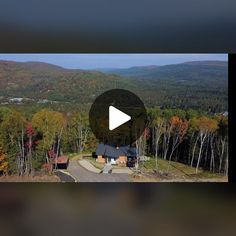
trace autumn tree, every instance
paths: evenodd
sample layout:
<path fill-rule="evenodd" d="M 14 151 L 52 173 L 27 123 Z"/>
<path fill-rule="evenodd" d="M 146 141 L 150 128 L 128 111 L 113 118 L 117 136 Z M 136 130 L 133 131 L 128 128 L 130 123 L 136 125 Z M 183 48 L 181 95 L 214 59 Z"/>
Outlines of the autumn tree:
<path fill-rule="evenodd" d="M 177 116 L 172 116 L 170 120 L 170 124 L 172 128 L 172 145 L 170 154 L 169 159 L 170 162 L 172 157 L 172 156 L 174 152 L 182 141 L 187 131 L 188 127 L 188 122 L 189 121 L 183 120 Z"/>
<path fill-rule="evenodd" d="M 57 161 L 57 158 L 59 153 L 60 147 L 60 141 L 62 136 L 64 125 L 64 119 L 62 114 L 58 112 L 52 111 L 47 109 L 43 109 L 34 115 L 32 119 L 32 124 L 33 126 L 36 130 L 38 132 L 42 135 L 42 139 L 37 147 L 44 153 L 47 164 L 48 163 L 53 163 L 49 155 L 49 151 L 53 151 L 56 155 L 51 157 L 55 157 Z"/>
<path fill-rule="evenodd" d="M 217 121 L 213 119 L 203 116 L 196 120 L 196 125 L 198 129 L 198 135 L 200 144 L 199 148 L 198 159 L 197 157 L 196 173 L 198 173 L 198 170 L 202 155 L 202 151 L 208 135 L 211 135 L 211 139 L 213 139 L 213 135 L 217 128 Z M 212 146 L 211 149 L 211 161 L 215 161 L 213 160 L 214 156 L 214 151 Z"/>
<path fill-rule="evenodd" d="M 6 156 L 3 152 L 2 148 L 0 146 L 0 175 L 5 174 L 3 175 L 7 174 L 8 166 L 8 164 Z"/>
<path fill-rule="evenodd" d="M 136 170 L 139 169 L 139 161 L 140 157 L 145 155 L 146 154 L 147 144 L 147 140 L 150 136 L 150 130 L 149 128 L 145 128 L 145 129 L 142 135 L 136 139 L 135 143 L 137 151 L 137 155 Z"/>
<path fill-rule="evenodd" d="M 152 123 L 153 131 L 152 130 L 153 138 L 153 142 L 155 145 L 155 150 L 156 166 L 156 171 L 158 168 L 158 163 L 157 163 L 159 147 L 160 140 L 164 132 L 164 127 L 165 123 L 164 119 L 160 117 L 156 117 L 153 121 Z"/>
<path fill-rule="evenodd" d="M 190 164 L 192 168 L 193 166 L 194 161 L 195 157 L 195 154 L 197 146 L 199 139 L 199 129 L 198 127 L 199 123 L 198 118 L 194 117 L 195 118 L 190 119 L 189 124 L 189 129 L 188 131 L 191 136 L 190 135 L 189 150 L 189 157 L 191 154 L 191 160 Z M 193 141 L 193 145 L 192 143 Z"/>
<path fill-rule="evenodd" d="M 209 133 L 210 147 L 211 151 L 210 166 L 210 171 L 216 172 L 215 171 L 215 151 L 216 147 L 215 149 L 216 130 L 218 129 L 218 125 L 216 120 L 212 119 L 209 122 Z"/>
<path fill-rule="evenodd" d="M 1 124 L 0 130 L 1 128 L 1 134 L 4 150 L 4 151 L 9 154 L 7 155 L 9 164 L 9 170 L 10 172 L 14 172 L 16 171 L 19 175 L 23 175 L 25 173 L 26 169 L 26 155 L 24 141 L 25 126 L 26 122 L 25 118 L 18 112 L 14 110 L 13 110 L 9 113 L 11 114 L 6 115 Z"/>
<path fill-rule="evenodd" d="M 224 171 L 227 176 L 228 170 L 228 153 L 227 149 L 228 139 L 228 118 L 226 117 L 222 117 L 222 115 L 219 119 L 217 135 L 217 148 L 219 155 L 219 166 L 218 170 L 220 174 L 222 170 L 223 160 L 225 156 L 225 162 Z"/>
<path fill-rule="evenodd" d="M 77 113 L 75 114 L 74 114 L 71 121 L 72 131 L 75 143 L 76 143 L 77 151 L 79 153 L 80 153 L 84 150 L 87 140 L 89 132 L 89 126 L 88 117 L 78 113 Z"/>
<path fill-rule="evenodd" d="M 0 126 L 1 124 L 5 119 L 7 116 L 11 114 L 12 110 L 10 108 L 6 107 L 0 107 Z"/>
<path fill-rule="evenodd" d="M 167 159 L 167 155 L 169 150 L 169 148 L 171 137 L 173 126 L 173 124 L 166 120 L 164 124 L 163 139 L 163 159 L 165 160 Z"/>
<path fill-rule="evenodd" d="M 28 123 L 27 127 L 26 127 L 27 143 L 26 141 L 27 153 L 27 162 L 26 166 L 27 164 L 28 173 L 32 173 L 34 172 L 33 161 L 33 144 L 34 146 L 33 138 L 36 133 L 33 127 L 32 123 Z"/>

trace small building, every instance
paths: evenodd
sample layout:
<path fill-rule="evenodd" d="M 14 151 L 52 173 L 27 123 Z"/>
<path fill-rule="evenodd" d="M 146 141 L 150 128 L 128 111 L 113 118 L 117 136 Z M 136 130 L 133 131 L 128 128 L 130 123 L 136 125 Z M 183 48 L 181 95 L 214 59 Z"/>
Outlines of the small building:
<path fill-rule="evenodd" d="M 221 114 L 225 117 L 228 117 L 228 111 L 226 111 Z"/>
<path fill-rule="evenodd" d="M 53 168 L 62 169 L 67 169 L 69 162 L 69 158 L 66 156 L 60 156 L 57 158 L 53 158 L 52 165 L 53 163 Z"/>
<path fill-rule="evenodd" d="M 137 149 L 134 147 L 126 146 L 122 146 L 118 147 L 110 145 L 104 144 L 99 144 L 96 151 L 96 157 L 97 155 L 96 161 L 99 163 L 110 163 L 114 165 L 127 166 L 131 166 L 127 163 L 134 163 L 137 157 Z"/>
<path fill-rule="evenodd" d="M 8 100 L 10 101 L 8 102 L 15 103 L 20 103 L 25 99 L 23 98 L 12 98 Z"/>

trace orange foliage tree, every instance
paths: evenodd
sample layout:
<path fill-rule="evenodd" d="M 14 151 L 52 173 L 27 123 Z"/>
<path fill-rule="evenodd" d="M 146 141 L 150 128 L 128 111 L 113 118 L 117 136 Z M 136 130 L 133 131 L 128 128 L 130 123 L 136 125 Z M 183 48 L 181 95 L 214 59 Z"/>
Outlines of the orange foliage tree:
<path fill-rule="evenodd" d="M 187 120 L 183 120 L 177 116 L 172 116 L 174 117 L 171 117 L 170 121 L 172 128 L 172 145 L 171 152 L 169 157 L 169 161 L 170 161 L 174 152 L 182 141 L 188 129 L 188 122 Z"/>
<path fill-rule="evenodd" d="M 8 166 L 8 162 L 7 162 L 5 154 L 3 153 L 1 147 L 0 150 L 0 175 L 2 174 L 6 174 L 7 172 Z"/>
<path fill-rule="evenodd" d="M 196 120 L 196 125 L 198 129 L 198 134 L 200 142 L 200 144 L 198 156 L 196 168 L 196 172 L 197 174 L 198 170 L 202 155 L 202 150 L 208 136 L 213 134 L 217 129 L 218 128 L 218 124 L 216 120 L 203 116 Z M 211 148 L 211 151 L 213 151 L 213 148 Z M 213 153 L 211 158 L 212 158 L 214 154 Z"/>

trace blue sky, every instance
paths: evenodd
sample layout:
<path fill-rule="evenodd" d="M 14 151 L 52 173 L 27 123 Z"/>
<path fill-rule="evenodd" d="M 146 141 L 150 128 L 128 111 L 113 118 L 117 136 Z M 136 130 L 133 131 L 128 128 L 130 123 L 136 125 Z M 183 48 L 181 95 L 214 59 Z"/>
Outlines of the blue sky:
<path fill-rule="evenodd" d="M 80 69 L 85 69 L 108 68 L 126 68 L 134 66 L 157 65 L 161 65 L 174 64 L 189 61 L 215 60 L 228 61 L 228 54 L 0 54 L 0 60 L 9 60 L 21 62 L 32 61 L 37 61 L 49 63 L 61 66 L 65 68 Z"/>

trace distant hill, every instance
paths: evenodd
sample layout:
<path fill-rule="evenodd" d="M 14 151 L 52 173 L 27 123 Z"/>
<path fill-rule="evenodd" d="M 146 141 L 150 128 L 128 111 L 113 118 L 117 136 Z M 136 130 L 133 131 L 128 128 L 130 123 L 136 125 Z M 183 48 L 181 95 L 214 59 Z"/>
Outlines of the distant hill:
<path fill-rule="evenodd" d="M 227 90 L 228 86 L 227 62 L 210 61 L 204 62 L 188 62 L 180 64 L 161 66 L 154 65 L 141 67 L 134 67 L 127 69 L 106 69 L 102 72 L 96 71 L 68 69 L 46 63 L 36 62 L 27 62 L 23 63 L 10 61 L 0 61 L 0 103 L 6 104 L 10 98 L 25 98 L 31 101 L 45 100 L 54 101 L 64 104 L 72 103 L 81 104 L 88 107 L 94 100 L 96 96 L 107 90 L 115 88 L 120 88 L 127 89 L 134 92 L 141 97 L 147 107 L 159 106 L 167 108 L 194 108 L 214 112 L 219 112 L 227 110 L 228 98 Z"/>
<path fill-rule="evenodd" d="M 33 71 L 37 72 L 48 71 L 65 70 L 65 69 L 59 66 L 47 63 L 41 62 L 36 62 L 32 61 L 26 62 L 20 62 L 8 61 L 0 60 L 0 70 L 7 70 L 5 69 L 12 70 L 22 70 L 24 69 Z"/>
<path fill-rule="evenodd" d="M 227 75 L 228 63 L 225 61 L 190 61 L 192 62 L 187 62 L 179 64 L 175 64 L 162 66 L 154 66 L 156 65 L 147 66 L 133 67 L 125 69 L 110 69 L 100 70 L 103 72 L 111 74 L 116 74 L 122 76 L 130 77 L 160 79 L 171 79 L 171 78 L 179 80 L 184 80 L 182 79 L 191 80 L 195 79 L 199 80 L 203 80 L 216 78 L 223 79 L 227 79 Z"/>
<path fill-rule="evenodd" d="M 212 66 L 219 66 L 226 67 L 228 66 L 228 62 L 226 61 L 190 61 L 188 62 L 184 62 L 183 64 L 195 65 L 199 65 Z"/>
<path fill-rule="evenodd" d="M 92 101 L 92 98 L 109 89 L 119 87 L 128 87 L 132 88 L 132 84 L 129 79 L 114 75 L 107 75 L 97 71 L 75 70 L 66 69 L 61 67 L 45 63 L 37 62 L 25 62 L 25 63 L 9 61 L 0 61 L 0 96 L 7 97 L 19 97 L 35 99 L 47 99 L 55 101 L 68 102 L 76 102 L 87 103 Z"/>

